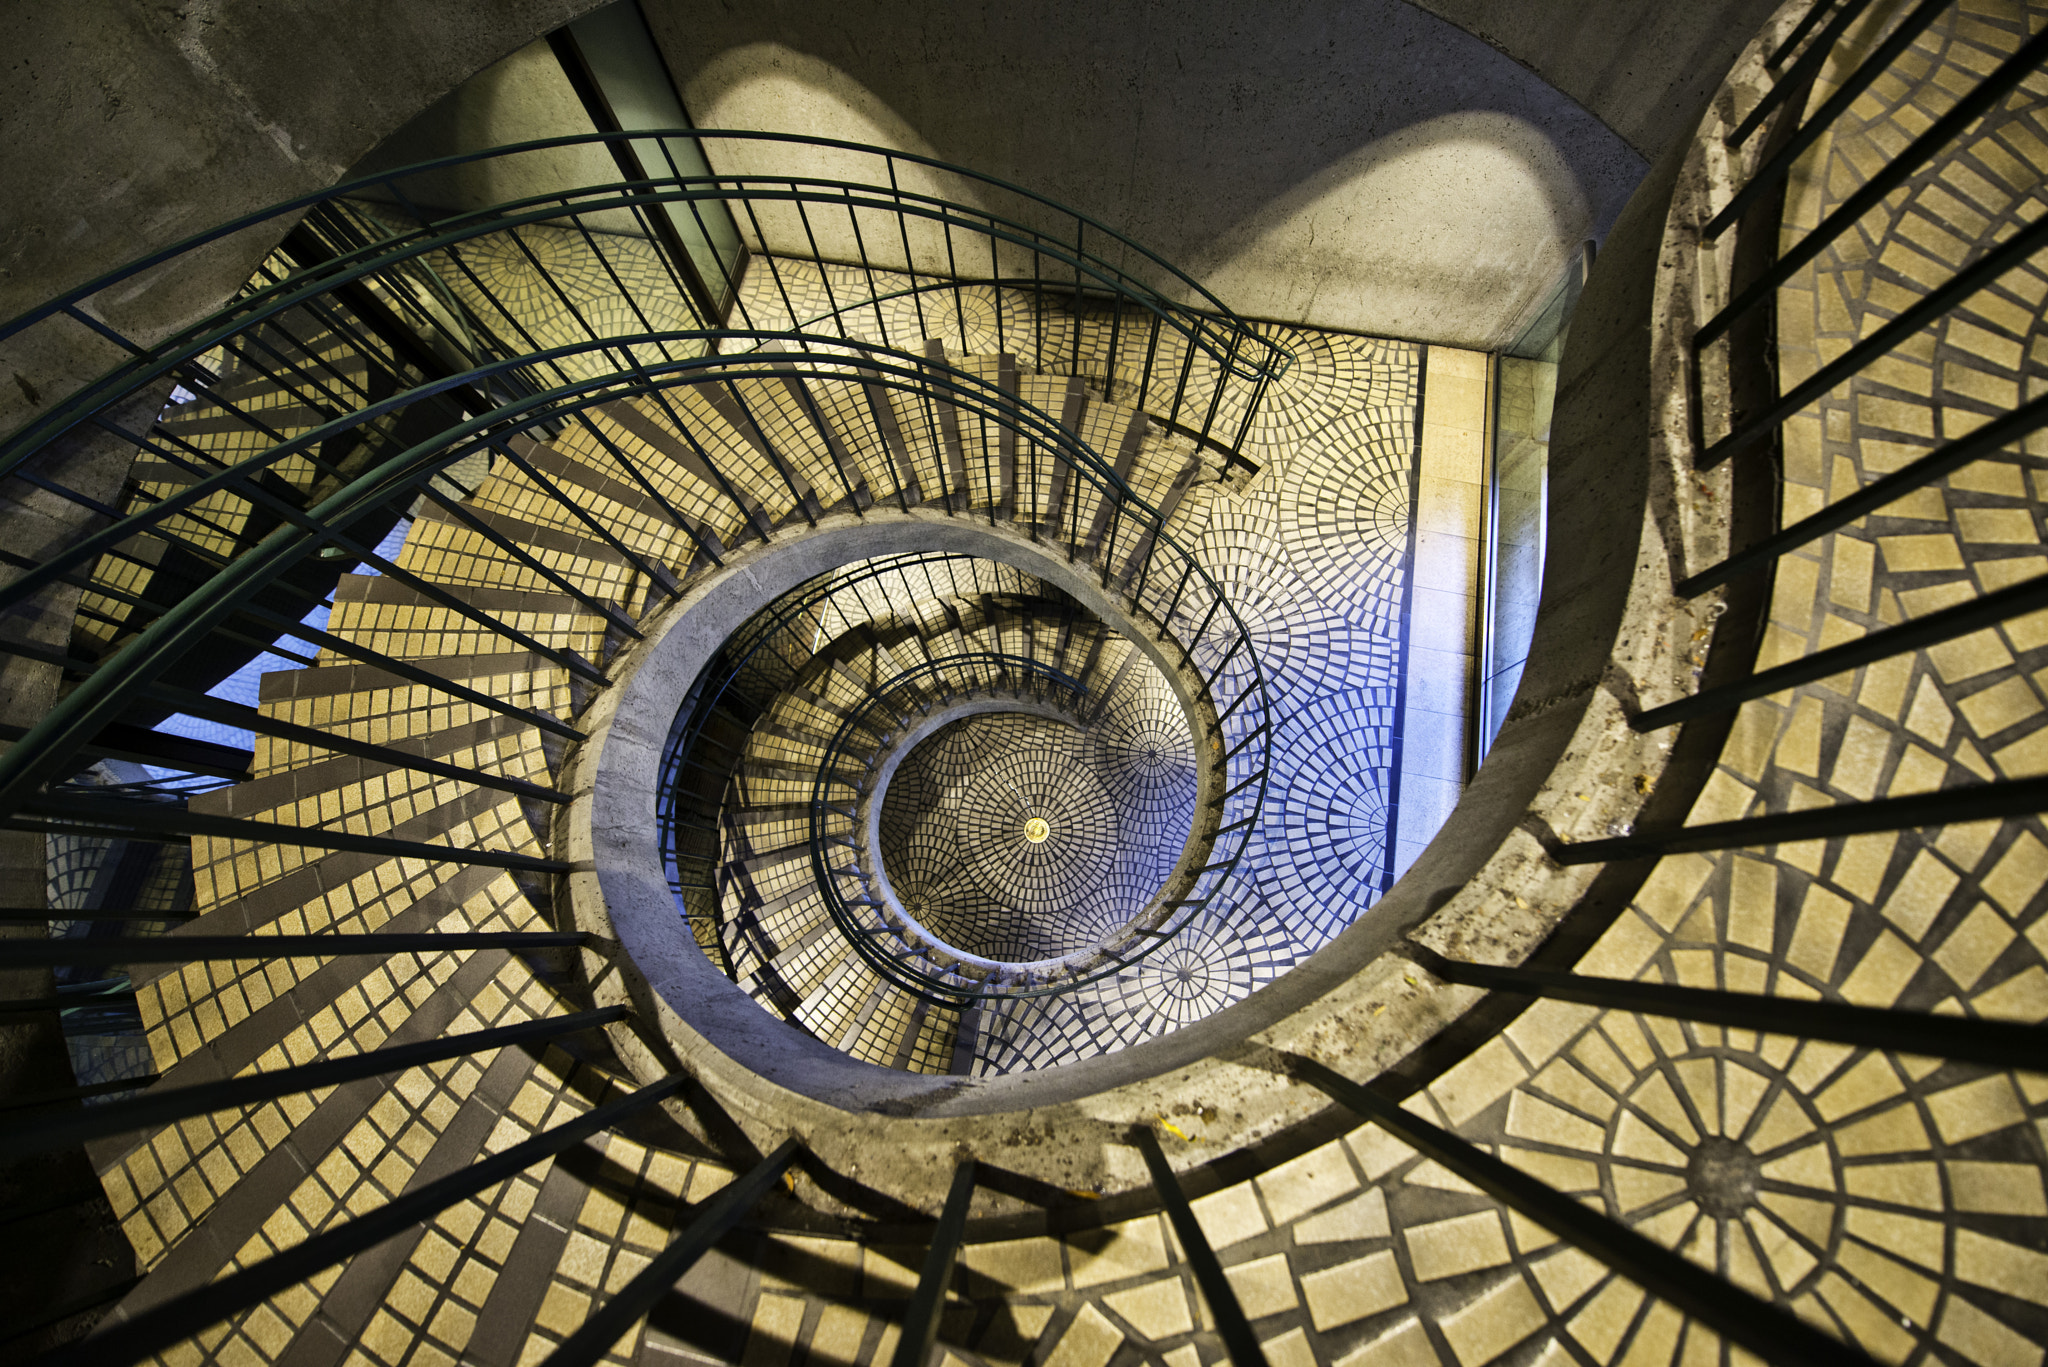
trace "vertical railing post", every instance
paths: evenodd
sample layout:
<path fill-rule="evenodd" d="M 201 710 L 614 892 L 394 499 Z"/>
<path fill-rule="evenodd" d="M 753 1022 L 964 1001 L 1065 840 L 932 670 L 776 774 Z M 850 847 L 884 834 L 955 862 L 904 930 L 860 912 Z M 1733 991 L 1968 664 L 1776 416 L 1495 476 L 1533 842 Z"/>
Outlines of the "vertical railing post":
<path fill-rule="evenodd" d="M 663 1297 L 673 1293 L 676 1282 L 751 1210 L 782 1176 L 800 1153 L 799 1141 L 791 1137 L 742 1176 L 698 1207 L 692 1223 L 637 1275 L 616 1293 L 543 1361 L 543 1367 L 586 1367 L 599 1361 L 620 1337 Z"/>
<path fill-rule="evenodd" d="M 1142 1126 L 1134 1131 L 1132 1139 L 1145 1161 L 1153 1183 L 1216 1324 L 1217 1332 L 1234 1367 L 1268 1367 L 1267 1359 L 1222 1268 L 1149 1126 Z"/>
<path fill-rule="evenodd" d="M 909 1297 L 909 1310 L 903 1311 L 903 1335 L 899 1340 L 890 1367 L 921 1367 L 932 1354 L 932 1344 L 938 1341 L 938 1320 L 946 1308 L 946 1283 L 952 1282 L 952 1265 L 961 1252 L 961 1236 L 967 1233 L 967 1209 L 975 1197 L 975 1160 L 968 1158 L 952 1171 L 952 1189 L 946 1192 L 946 1205 L 938 1217 L 938 1228 L 932 1231 L 932 1247 L 924 1256 L 924 1271 L 918 1274 L 918 1290 Z"/>

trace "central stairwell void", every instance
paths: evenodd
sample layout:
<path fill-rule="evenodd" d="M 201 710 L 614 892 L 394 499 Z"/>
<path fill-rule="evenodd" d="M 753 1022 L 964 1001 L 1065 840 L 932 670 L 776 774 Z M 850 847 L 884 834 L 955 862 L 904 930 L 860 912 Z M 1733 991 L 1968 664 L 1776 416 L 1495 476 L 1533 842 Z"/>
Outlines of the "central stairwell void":
<path fill-rule="evenodd" d="M 1045 1066 L 1113 1049 L 1119 1036 L 1087 1029 L 1086 1007 L 1115 1015 L 1130 1011 L 1113 977 L 1187 920 L 1191 905 L 1177 896 L 1214 849 L 1213 822 L 1195 821 L 1205 763 L 1181 700 L 1150 653 L 1052 585 L 988 558 L 926 554 L 889 557 L 832 571 L 779 600 L 743 629 L 677 720 L 663 786 L 677 896 L 713 960 L 765 1008 L 860 1059 L 918 1071 L 971 1075 Z M 1194 1001 L 1227 964 L 1173 969 L 1181 994 L 1156 1003 L 1154 1030 L 1177 1023 L 1171 1001 Z M 1054 996 L 1072 1003 L 1064 1014 L 1048 1013 Z"/>
<path fill-rule="evenodd" d="M 525 1154 L 619 1123 L 680 1152 L 713 1153 L 764 1120 L 783 1132 L 807 1103 L 906 1116 L 988 1082 L 1050 1076 L 1195 1024 L 1282 974 L 1370 903 L 1319 904 L 1320 854 L 1293 868 L 1267 818 L 1276 781 L 1312 802 L 1333 756 L 1275 774 L 1275 695 L 1320 699 L 1392 666 L 1400 547 L 1354 535 L 1406 497 L 1413 412 L 1388 411 L 1384 452 L 1362 428 L 1347 471 L 1297 467 L 1288 498 L 1249 494 L 1263 423 L 1371 419 L 1342 398 L 1414 366 L 1370 341 L 1295 373 L 1287 348 L 1115 233 L 1002 183 L 892 152 L 739 133 L 732 140 L 834 161 L 843 178 L 713 177 L 595 187 L 475 212 L 426 210 L 441 165 L 358 183 L 209 233 L 183 250 L 293 224 L 236 301 L 178 335 L 142 347 L 93 318 L 102 280 L 14 326 L 92 329 L 130 352 L 0 454 L 72 527 L 0 593 L 77 617 L 71 637 L 25 658 L 74 681 L 53 713 L 0 759 L 6 800 L 49 827 L 191 840 L 194 900 L 181 968 L 133 970 L 136 1004 L 165 1090 L 210 1107 L 202 1121 L 149 1096 L 101 1107 L 40 1140 L 90 1142 L 151 1279 L 95 1343 L 112 1357 L 164 1349 L 220 1319 L 245 1324 L 248 1289 L 286 1277 L 331 1290 L 360 1196 L 311 1214 L 308 1179 L 333 1195 L 348 1134 L 382 1134 L 357 1179 L 397 1196 L 472 1140 L 461 1117 L 520 1095 Z M 934 1130 L 911 1147 L 831 1122 L 787 1184 L 794 1223 L 915 1219 L 956 1140 Z M 661 232 L 616 230 L 655 212 L 732 215 L 752 250 L 719 290 L 739 316 L 715 319 Z M 200 778 L 145 804 L 65 782 L 71 755 L 120 743 Z M 987 1210 L 1002 1219 L 1129 1185 L 1056 1150 Z M 132 468 L 115 491 L 45 481 L 31 458 L 64 432 L 89 433 Z M 1299 509 L 1329 603 L 1293 611 L 1259 561 Z M 1383 764 L 1357 793 L 1360 888 L 1390 881 L 1392 825 Z M 247 1271 L 184 1296 L 200 1226 Z M 219 685 L 259 650 L 302 666 L 266 674 L 253 701 Z M 280 1137 L 330 1152 L 293 1178 Z M 712 1054 L 754 1081 L 727 1093 Z M 416 1067 L 429 1090 L 375 1080 Z"/>

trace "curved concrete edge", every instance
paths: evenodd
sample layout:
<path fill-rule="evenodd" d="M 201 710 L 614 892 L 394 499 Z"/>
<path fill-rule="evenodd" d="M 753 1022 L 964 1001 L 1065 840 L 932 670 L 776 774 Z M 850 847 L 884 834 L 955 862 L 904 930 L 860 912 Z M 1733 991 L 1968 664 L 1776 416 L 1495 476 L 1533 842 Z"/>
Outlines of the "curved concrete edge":
<path fill-rule="evenodd" d="M 918 1077 L 855 1063 L 773 1020 L 738 993 L 685 938 L 656 955 L 637 947 L 653 920 L 676 923 L 647 815 L 593 802 L 593 777 L 637 725 L 649 787 L 660 738 L 645 718 L 613 719 L 631 679 L 607 692 L 588 720 L 593 736 L 567 774 L 569 847 L 579 919 L 602 903 L 654 988 L 649 998 L 678 1057 L 758 1144 L 797 1134 L 828 1169 L 923 1211 L 936 1212 L 958 1157 L 970 1153 L 1061 1189 L 1109 1194 L 1150 1185 L 1127 1132 L 1166 1115 L 1191 1137 L 1171 1153 L 1176 1168 L 1199 1167 L 1327 1115 L 1332 1103 L 1285 1073 L 1283 1054 L 1308 1055 L 1349 1076 L 1367 1080 L 1402 1062 L 1485 995 L 1436 981 L 1399 950 L 1409 936 L 1445 954 L 1483 962 L 1520 963 L 1586 898 L 1598 869 L 1555 865 L 1545 841 L 1591 839 L 1631 828 L 1669 760 L 1669 738 L 1634 733 L 1629 713 L 1690 692 L 1720 602 L 1679 600 L 1670 591 L 1677 575 L 1725 543 L 1729 474 L 1691 475 L 1677 318 L 1690 316 L 1692 263 L 1667 248 L 1702 172 L 1697 144 L 1665 156 L 1624 213 L 1581 302 L 1561 378 L 1551 480 L 1553 535 L 1536 638 L 1513 708 L 1486 762 L 1437 839 L 1372 912 L 1274 984 L 1198 1024 L 1114 1054 L 1038 1073 L 975 1081 Z M 909 537 L 938 550 L 1002 540 L 1027 557 L 1043 553 L 992 528 L 952 529 L 941 516 L 922 514 L 867 528 L 859 554 L 885 554 Z M 720 578 L 681 603 L 700 662 L 744 614 L 722 605 L 721 584 L 753 573 L 742 559 Z M 628 1000 L 627 976 L 592 954 L 600 1002 Z M 1046 575 L 1095 608 L 1101 593 L 1062 565 Z M 621 1028 L 621 1051 L 648 1076 L 667 1069 Z M 984 1189 L 977 1214 L 1022 1213 L 1022 1203 Z M 766 587 L 787 588 L 815 571 L 796 556 Z M 806 1183 L 803 1194 L 827 1210 L 847 1208 Z M 738 1060 L 758 1050 L 776 1066 L 757 1073 Z M 615 859 L 637 842 L 644 854 L 629 873 Z M 600 875 L 589 862 L 602 842 L 610 871 Z"/>
<path fill-rule="evenodd" d="M 1173 687 L 1193 728 L 1215 716 L 1197 674 L 1180 669 L 1151 631 L 1105 594 L 1091 573 L 1019 534 L 923 510 L 906 515 L 827 517 L 812 531 L 740 552 L 663 611 L 652 632 L 616 664 L 613 681 L 580 721 L 592 738 L 566 759 L 560 787 L 573 799 L 556 820 L 554 846 L 576 869 L 565 878 L 574 923 L 607 942 L 584 956 L 597 1003 L 633 1006 L 643 1028 L 613 1027 L 614 1044 L 638 1077 L 654 1078 L 685 1066 L 752 1132 L 784 1134 L 791 1128 L 768 1117 L 795 1118 L 828 1164 L 839 1162 L 824 1133 L 842 1134 L 856 1149 L 878 1141 L 847 1126 L 850 1113 L 882 1123 L 886 1114 L 924 1109 L 975 1084 L 887 1069 L 854 1060 L 776 1019 L 747 997 L 706 959 L 675 909 L 659 850 L 654 804 L 661 752 L 677 705 L 724 641 L 762 605 L 837 564 L 917 550 L 964 552 L 1002 560 L 1054 584 L 1143 649 Z M 981 1110 L 1014 1111 L 1016 1104 L 999 1099 Z M 1196 797 L 1204 808 L 1213 793 L 1213 780 Z M 1068 1186 L 1100 1185 L 1078 1173 Z"/>

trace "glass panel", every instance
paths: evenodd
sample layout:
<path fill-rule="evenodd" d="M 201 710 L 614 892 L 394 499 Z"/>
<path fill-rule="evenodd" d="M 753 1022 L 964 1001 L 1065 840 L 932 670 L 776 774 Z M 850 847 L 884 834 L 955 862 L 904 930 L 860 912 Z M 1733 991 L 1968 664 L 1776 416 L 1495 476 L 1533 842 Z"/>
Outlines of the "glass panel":
<path fill-rule="evenodd" d="M 570 24 L 569 30 L 620 131 L 692 127 L 641 13 L 633 0 L 620 0 Z M 729 308 L 742 257 L 742 243 L 732 215 L 722 200 L 699 200 L 692 203 L 669 203 L 661 207 L 720 316 Z M 631 148 L 650 179 L 708 177 L 713 174 L 697 139 L 669 137 L 633 141 Z"/>
<path fill-rule="evenodd" d="M 1492 449 L 1490 453 L 1484 558 L 1484 615 L 1478 690 L 1478 747 L 1482 760 L 1500 729 L 1518 687 L 1531 644 L 1542 582 L 1547 518 L 1547 458 L 1558 371 L 1572 313 L 1592 259 L 1590 242 L 1569 268 L 1538 314 L 1497 358 Z"/>

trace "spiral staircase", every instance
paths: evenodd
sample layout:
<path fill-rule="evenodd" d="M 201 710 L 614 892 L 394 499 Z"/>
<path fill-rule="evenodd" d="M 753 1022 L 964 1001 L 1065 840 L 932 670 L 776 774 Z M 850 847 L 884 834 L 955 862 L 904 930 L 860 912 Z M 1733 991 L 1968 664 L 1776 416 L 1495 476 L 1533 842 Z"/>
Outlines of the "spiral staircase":
<path fill-rule="evenodd" d="M 9 667 L 61 674 L 64 700 L 0 756 L 12 830 L 189 847 L 191 898 L 170 934 L 6 942 L 11 964 L 126 971 L 153 1072 L 126 1096 L 94 1083 L 9 1127 L 0 1155 L 83 1144 L 138 1274 L 44 1316 L 78 1338 L 51 1361 L 975 1363 L 2040 1362 L 2047 1342 L 2047 837 L 2038 818 L 2041 340 L 2042 22 L 2032 9 L 1784 8 L 1736 65 L 1694 143 L 1652 174 L 1587 295 L 1561 391 L 1544 615 L 1518 700 L 1463 804 L 1398 884 L 1391 793 L 1413 565 L 1403 523 L 1419 427 L 1458 382 L 1418 347 L 1244 324 L 1136 248 L 929 198 L 907 214 L 893 154 L 867 183 L 709 186 L 761 215 L 844 212 L 858 265 L 758 251 L 730 328 L 691 315 L 646 238 L 599 239 L 578 215 L 639 206 L 615 190 L 406 225 L 369 183 L 323 196 L 227 310 L 115 367 L 0 455 L 14 482 L 73 511 L 65 538 L 10 550 L 9 609 L 60 617 L 63 641 L 9 631 Z M 123 458 L 115 499 L 62 485 L 36 456 L 81 429 Z M 96 755 L 135 755 L 228 785 L 92 786 L 73 778 Z M 287 653 L 246 706 L 218 686 L 261 651 Z M 11 326 L 96 326 L 90 298 L 112 280 Z M 954 234 L 984 241 L 988 278 L 961 276 Z M 612 774 L 653 776 L 622 808 Z"/>
<path fill-rule="evenodd" d="M 884 883 L 928 938 L 974 958 L 1016 964 L 1068 955 L 1142 914 L 1154 891 L 1168 882 L 1194 817 L 1194 758 L 1174 697 L 1139 648 L 1049 586 L 1000 563 L 963 557 L 906 556 L 830 572 L 735 640 L 734 682 L 675 739 L 671 767 L 689 785 L 666 813 L 677 837 L 677 893 L 704 892 L 705 941 L 748 995 L 857 1058 L 918 1071 L 963 1074 L 1010 1071 L 1020 1049 L 1046 1061 L 1094 1052 L 1088 1037 L 1065 1042 L 992 1013 L 923 1000 L 877 974 L 833 927 L 811 858 L 811 786 L 827 754 L 860 778 L 887 776 L 859 800 L 870 811 L 834 868 L 857 904 L 878 909 Z"/>

